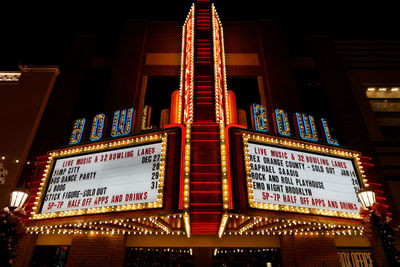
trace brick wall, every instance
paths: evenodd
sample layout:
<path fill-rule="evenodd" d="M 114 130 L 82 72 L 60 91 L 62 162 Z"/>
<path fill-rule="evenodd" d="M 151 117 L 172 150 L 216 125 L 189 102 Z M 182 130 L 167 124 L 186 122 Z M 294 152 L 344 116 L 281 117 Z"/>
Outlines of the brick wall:
<path fill-rule="evenodd" d="M 335 242 L 333 238 L 321 237 L 314 237 L 292 236 L 281 236 L 281 246 L 282 260 L 283 266 L 311 267 L 316 266 L 320 267 L 322 266 L 331 267 L 340 266 L 339 260 L 336 247 Z"/>
<path fill-rule="evenodd" d="M 18 267 L 29 266 L 32 259 L 37 239 L 37 235 L 33 234 L 26 234 L 22 236 L 21 236 L 18 242 L 16 249 L 16 257 L 14 267 Z"/>
<path fill-rule="evenodd" d="M 280 237 L 281 249 L 281 254 L 282 262 L 283 266 L 297 266 L 296 262 L 295 247 L 295 243 L 294 236 L 288 235 L 284 235 Z"/>
<path fill-rule="evenodd" d="M 384 253 L 385 253 L 381 243 L 380 242 L 378 238 L 377 240 L 377 234 L 375 229 L 374 233 L 375 235 L 371 240 L 370 238 L 371 248 L 376 265 L 377 266 L 379 266 L 390 267 L 389 263 L 388 263 Z"/>
<path fill-rule="evenodd" d="M 73 238 L 68 258 L 67 265 L 69 267 L 79 267 L 83 266 L 87 267 L 110 266 L 123 266 L 124 262 L 125 253 L 126 237 L 121 235 L 109 236 L 102 236 L 78 235 Z"/>

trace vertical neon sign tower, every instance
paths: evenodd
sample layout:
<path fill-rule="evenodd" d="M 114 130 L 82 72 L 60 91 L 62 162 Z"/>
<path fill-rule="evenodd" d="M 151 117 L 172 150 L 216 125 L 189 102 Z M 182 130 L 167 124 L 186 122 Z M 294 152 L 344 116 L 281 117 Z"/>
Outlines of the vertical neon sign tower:
<path fill-rule="evenodd" d="M 225 127 L 230 116 L 226 82 L 225 59 L 223 41 L 223 30 L 214 6 L 207 0 L 198 0 L 192 6 L 183 27 L 181 74 L 181 82 L 179 94 L 178 122 L 185 125 L 186 132 L 183 182 L 181 186 L 181 207 L 185 212 L 185 224 L 188 235 L 193 234 L 222 234 L 226 223 L 227 217 L 226 211 L 231 208 L 230 189 L 228 174 L 228 159 L 227 152 L 228 147 L 225 143 Z"/>

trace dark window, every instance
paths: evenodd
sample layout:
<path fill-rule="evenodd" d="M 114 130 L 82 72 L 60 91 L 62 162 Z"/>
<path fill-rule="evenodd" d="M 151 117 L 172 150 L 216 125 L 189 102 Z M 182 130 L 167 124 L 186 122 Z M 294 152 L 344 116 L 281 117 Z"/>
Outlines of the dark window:
<path fill-rule="evenodd" d="M 69 246 L 36 246 L 34 252 L 33 258 L 31 264 L 32 267 L 40 266 L 53 266 L 62 267 L 66 265 L 68 255 L 69 251 Z"/>
<path fill-rule="evenodd" d="M 179 89 L 179 77 L 173 76 L 150 76 L 148 78 L 146 91 L 145 102 L 144 104 L 151 107 L 151 117 L 150 124 L 158 128 L 160 124 L 160 114 L 163 109 L 170 109 L 171 98 L 172 92 Z"/>
<path fill-rule="evenodd" d="M 400 87 L 368 87 L 366 90 L 366 95 L 369 100 L 371 107 L 372 111 L 376 114 L 385 114 L 389 115 L 392 112 L 395 116 L 394 117 L 400 113 Z"/>
<path fill-rule="evenodd" d="M 326 118 L 328 114 L 328 100 L 326 94 L 325 94 L 318 74 L 313 70 L 296 70 L 295 73 L 296 82 L 299 90 L 300 100 L 305 113 L 312 115 L 316 118 Z"/>
<path fill-rule="evenodd" d="M 126 252 L 125 263 L 125 267 L 142 266 L 176 266 L 189 267 L 194 266 L 193 261 L 193 250 L 189 248 L 150 248 L 139 248 L 127 248 Z"/>
<path fill-rule="evenodd" d="M 280 250 L 276 248 L 215 248 L 213 255 L 213 266 L 260 266 L 264 267 L 281 266 L 281 259 Z"/>

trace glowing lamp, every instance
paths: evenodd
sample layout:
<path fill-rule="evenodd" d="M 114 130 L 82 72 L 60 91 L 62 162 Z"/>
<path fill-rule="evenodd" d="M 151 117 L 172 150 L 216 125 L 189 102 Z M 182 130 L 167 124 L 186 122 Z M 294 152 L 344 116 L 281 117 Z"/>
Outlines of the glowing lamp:
<path fill-rule="evenodd" d="M 26 190 L 21 189 L 17 189 L 17 190 L 12 191 L 10 197 L 10 203 L 9 208 L 12 210 L 16 208 L 22 208 L 22 207 L 27 199 L 28 197 L 28 193 L 24 191 Z"/>
<path fill-rule="evenodd" d="M 365 188 L 361 188 L 357 194 L 357 195 L 363 207 L 367 208 L 371 208 L 373 204 L 376 200 L 375 193 L 373 190 Z"/>

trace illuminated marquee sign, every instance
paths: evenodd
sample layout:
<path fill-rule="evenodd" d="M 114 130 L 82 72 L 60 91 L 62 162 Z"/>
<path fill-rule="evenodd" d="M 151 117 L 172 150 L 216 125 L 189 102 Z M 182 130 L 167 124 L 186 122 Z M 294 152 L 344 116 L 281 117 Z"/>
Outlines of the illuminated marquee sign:
<path fill-rule="evenodd" d="M 319 146 L 312 144 L 290 141 L 292 140 L 276 139 L 271 137 L 243 134 L 244 151 L 248 197 L 250 207 L 264 209 L 275 210 L 354 218 L 359 218 L 359 210 L 361 206 L 356 194 L 360 187 L 360 169 L 359 154 L 351 151 Z"/>
<path fill-rule="evenodd" d="M 49 218 L 59 216 L 67 216 L 142 209 L 163 207 L 163 199 L 167 138 L 167 134 L 157 134 L 149 137 L 134 138 L 126 140 L 98 145 L 93 149 L 86 147 L 81 147 L 64 152 L 57 152 L 51 153 L 50 161 L 45 171 L 45 176 L 39 194 L 37 204 L 32 215 L 33 219 Z"/>
<path fill-rule="evenodd" d="M 317 128 L 317 124 L 315 121 L 313 116 L 301 113 L 294 113 L 294 119 L 296 126 L 296 132 L 299 137 L 305 140 L 315 142 L 320 141 L 318 134 Z M 264 106 L 257 104 L 252 104 L 252 121 L 254 129 L 258 131 L 265 132 L 270 132 L 271 130 L 268 120 L 267 112 Z M 273 120 L 275 132 L 283 136 L 291 136 L 292 134 L 289 121 L 289 117 L 286 111 L 282 109 L 276 109 L 273 113 Z M 321 131 L 324 139 L 328 144 L 333 145 L 339 145 L 338 141 L 332 138 L 328 124 L 327 120 L 322 117 L 320 121 Z"/>
<path fill-rule="evenodd" d="M 114 112 L 111 134 L 112 137 L 120 137 L 125 136 L 131 133 L 133 129 L 132 125 L 134 125 L 135 114 L 135 110 L 131 107 L 130 109 L 120 110 Z M 91 127 L 90 136 L 90 141 L 98 141 L 103 137 L 104 127 L 106 123 L 106 116 L 103 114 L 97 114 L 93 119 Z M 79 144 L 84 134 L 86 120 L 84 117 L 79 119 L 75 120 L 69 142 L 69 145 L 74 145 Z"/>

